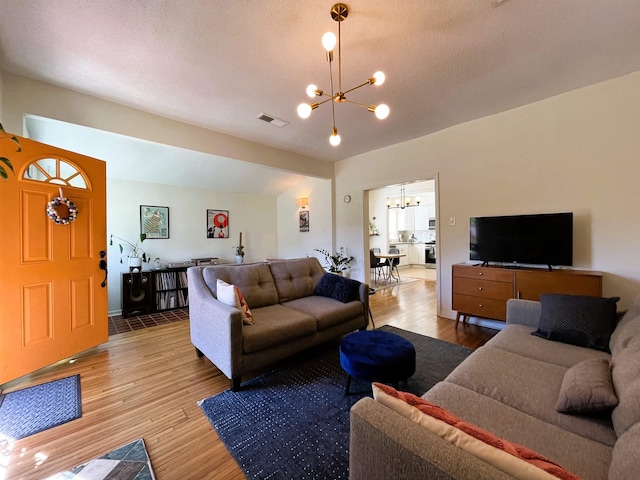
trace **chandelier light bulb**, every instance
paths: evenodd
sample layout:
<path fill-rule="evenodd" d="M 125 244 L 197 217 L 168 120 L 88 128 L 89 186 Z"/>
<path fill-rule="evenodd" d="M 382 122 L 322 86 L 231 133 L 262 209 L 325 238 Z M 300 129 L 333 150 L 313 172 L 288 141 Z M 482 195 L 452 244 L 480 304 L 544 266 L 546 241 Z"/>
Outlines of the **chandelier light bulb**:
<path fill-rule="evenodd" d="M 318 89 L 316 85 L 312 84 L 309 84 L 306 90 L 307 95 L 312 98 L 316 96 L 316 90 Z"/>
<path fill-rule="evenodd" d="M 378 71 L 373 74 L 373 78 L 375 79 L 375 85 L 379 86 L 383 84 L 386 78 L 384 73 L 380 71 Z"/>
<path fill-rule="evenodd" d="M 323 35 L 322 40 L 322 44 L 326 51 L 333 51 L 334 48 L 336 44 L 336 37 L 334 33 L 330 32 L 327 32 Z"/>
<path fill-rule="evenodd" d="M 390 111 L 389 107 L 385 104 L 381 104 L 376 107 L 374 112 L 376 117 L 381 120 L 383 120 L 387 118 L 390 112 Z"/>
<path fill-rule="evenodd" d="M 298 106 L 297 111 L 298 115 L 302 118 L 305 119 L 309 117 L 311 113 L 312 109 L 310 105 L 305 103 L 302 103 Z"/>
<path fill-rule="evenodd" d="M 334 127 L 332 130 L 332 134 L 329 139 L 330 144 L 333 146 L 337 146 L 339 145 L 341 141 L 341 137 L 338 133 L 337 128 Z"/>

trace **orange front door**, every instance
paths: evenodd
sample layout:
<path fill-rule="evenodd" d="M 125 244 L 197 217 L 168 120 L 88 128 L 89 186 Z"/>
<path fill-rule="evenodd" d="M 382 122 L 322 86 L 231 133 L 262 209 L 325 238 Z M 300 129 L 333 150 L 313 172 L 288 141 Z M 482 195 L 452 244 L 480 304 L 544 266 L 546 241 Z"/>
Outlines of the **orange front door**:
<path fill-rule="evenodd" d="M 106 164 L 101 161 L 19 137 L 21 151 L 5 137 L 0 139 L 0 156 L 10 159 L 13 167 L 6 181 L 0 181 L 0 331 L 0 385 L 104 342 L 108 340 L 107 293 L 105 274 L 106 262 L 101 264 L 106 251 Z M 67 197 L 77 208 L 77 217 L 73 220 L 64 202 L 54 210 L 61 217 L 56 224 L 47 213 L 48 203 L 59 197 Z"/>

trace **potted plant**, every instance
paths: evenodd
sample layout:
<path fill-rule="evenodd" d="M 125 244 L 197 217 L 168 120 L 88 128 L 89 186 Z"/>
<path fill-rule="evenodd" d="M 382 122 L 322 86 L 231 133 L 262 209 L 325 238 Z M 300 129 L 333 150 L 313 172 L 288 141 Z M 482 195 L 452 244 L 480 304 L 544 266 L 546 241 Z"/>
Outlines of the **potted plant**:
<path fill-rule="evenodd" d="M 236 263 L 243 263 L 243 259 L 245 254 L 244 250 L 244 246 L 242 244 L 242 232 L 240 232 L 239 235 L 239 243 L 233 247 L 234 252 L 236 260 Z"/>
<path fill-rule="evenodd" d="M 328 251 L 324 249 L 313 249 L 320 253 L 324 256 L 325 260 L 326 266 L 329 272 L 334 273 L 339 275 L 343 275 L 343 272 L 348 269 L 350 265 L 354 260 L 354 256 L 346 256 L 344 249 L 344 247 L 341 247 L 339 252 L 332 254 Z"/>
<path fill-rule="evenodd" d="M 123 263 L 122 255 L 125 253 L 125 249 L 129 251 L 125 254 L 128 258 L 128 266 L 133 269 L 137 268 L 140 269 L 142 265 L 142 262 L 147 262 L 151 259 L 146 254 L 140 245 L 146 238 L 146 233 L 141 233 L 138 240 L 133 243 L 115 235 L 111 235 L 109 245 L 113 245 L 113 237 L 122 242 L 123 243 L 117 243 L 121 254 L 120 263 Z"/>
<path fill-rule="evenodd" d="M 237 263 L 243 263 L 243 258 L 245 253 L 244 251 L 244 247 L 242 244 L 238 244 L 233 247 L 236 260 Z"/>

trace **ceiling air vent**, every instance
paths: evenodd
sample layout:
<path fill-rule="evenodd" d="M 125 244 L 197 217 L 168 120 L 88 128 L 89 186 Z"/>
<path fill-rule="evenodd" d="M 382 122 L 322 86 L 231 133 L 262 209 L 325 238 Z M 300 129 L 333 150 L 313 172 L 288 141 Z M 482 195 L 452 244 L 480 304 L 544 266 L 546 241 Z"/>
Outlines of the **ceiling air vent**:
<path fill-rule="evenodd" d="M 280 119 L 279 119 L 271 115 L 264 113 L 260 113 L 256 118 L 260 120 L 264 121 L 278 127 L 283 127 L 289 124 L 290 123 Z"/>

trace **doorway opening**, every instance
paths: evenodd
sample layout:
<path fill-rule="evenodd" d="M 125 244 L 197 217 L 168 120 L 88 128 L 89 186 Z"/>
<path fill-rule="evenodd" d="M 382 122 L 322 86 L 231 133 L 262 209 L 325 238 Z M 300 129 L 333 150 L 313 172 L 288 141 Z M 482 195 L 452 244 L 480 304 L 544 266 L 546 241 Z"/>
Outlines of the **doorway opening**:
<path fill-rule="evenodd" d="M 432 179 L 391 185 L 368 190 L 368 242 L 365 238 L 366 252 L 369 251 L 370 265 L 370 284 L 379 288 L 401 284 L 403 278 L 412 279 L 418 278 L 436 282 L 438 269 L 437 252 L 438 227 L 436 181 Z M 397 258 L 393 258 L 391 252 L 397 252 Z M 384 258 L 386 253 L 392 258 Z"/>

